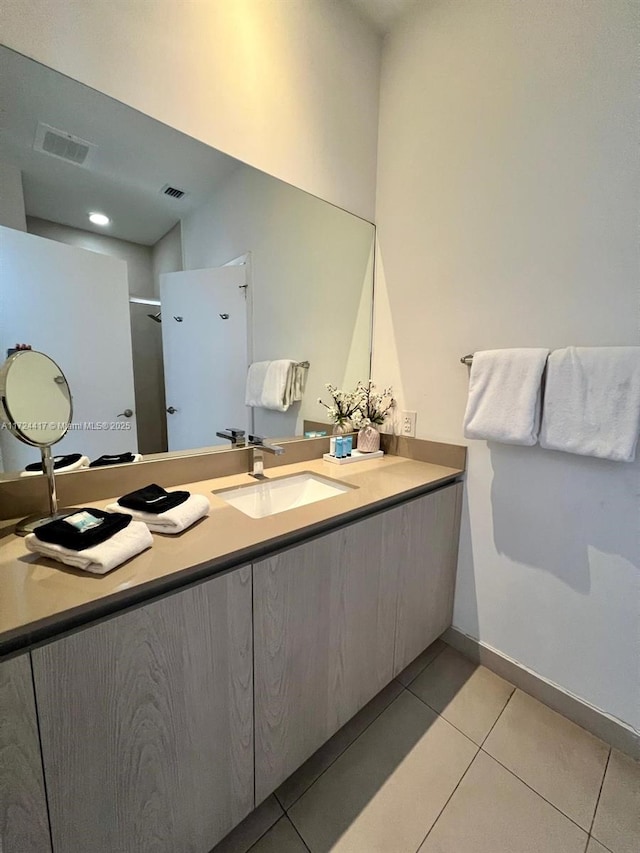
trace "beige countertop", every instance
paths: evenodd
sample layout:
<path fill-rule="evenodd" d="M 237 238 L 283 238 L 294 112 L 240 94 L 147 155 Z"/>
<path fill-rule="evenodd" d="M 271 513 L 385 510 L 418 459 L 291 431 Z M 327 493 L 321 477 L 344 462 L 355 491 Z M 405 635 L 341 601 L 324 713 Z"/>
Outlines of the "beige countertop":
<path fill-rule="evenodd" d="M 245 473 L 185 484 L 180 487 L 209 496 L 211 507 L 210 515 L 183 533 L 171 536 L 154 534 L 151 548 L 104 576 L 89 575 L 27 552 L 23 539 L 14 535 L 12 522 L 0 522 L 0 656 L 55 637 L 61 633 L 232 567 L 258 559 L 264 555 L 429 490 L 462 474 L 460 469 L 388 455 L 382 458 L 340 466 L 319 459 L 281 466 L 268 472 L 270 480 L 308 470 L 356 487 L 341 495 L 261 519 L 252 519 L 226 503 L 212 491 L 257 482 Z M 112 498 L 90 503 L 103 508 Z"/>

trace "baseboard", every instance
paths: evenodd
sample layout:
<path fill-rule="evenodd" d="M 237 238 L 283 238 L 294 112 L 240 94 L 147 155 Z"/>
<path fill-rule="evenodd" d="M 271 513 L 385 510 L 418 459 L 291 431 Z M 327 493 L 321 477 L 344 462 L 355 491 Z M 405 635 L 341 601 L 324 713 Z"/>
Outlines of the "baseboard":
<path fill-rule="evenodd" d="M 640 734 L 626 724 L 572 695 L 515 661 L 477 640 L 452 627 L 443 634 L 442 639 L 470 659 L 484 666 L 510 682 L 520 689 L 542 702 L 612 746 L 637 760 L 640 759 Z"/>

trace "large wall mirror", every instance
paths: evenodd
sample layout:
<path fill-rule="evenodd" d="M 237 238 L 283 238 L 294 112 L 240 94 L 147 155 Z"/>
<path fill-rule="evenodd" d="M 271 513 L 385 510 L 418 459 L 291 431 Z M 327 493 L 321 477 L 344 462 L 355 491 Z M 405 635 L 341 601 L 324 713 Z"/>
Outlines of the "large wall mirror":
<path fill-rule="evenodd" d="M 74 425 L 56 449 L 61 454 L 79 452 L 93 459 L 105 454 L 181 452 L 226 444 L 215 432 L 237 426 L 269 438 L 301 435 L 304 420 L 322 420 L 323 409 L 317 403 L 326 382 L 350 386 L 369 377 L 373 286 L 374 225 L 242 163 L 11 50 L 0 45 L 0 356 L 22 343 L 48 354 L 64 369 L 73 395 Z M 307 365 L 304 394 L 284 411 L 244 405 L 248 364 L 281 359 Z M 20 471 L 37 457 L 1 430 L 2 472 Z M 89 220 L 96 212 L 109 218 L 106 226 Z"/>

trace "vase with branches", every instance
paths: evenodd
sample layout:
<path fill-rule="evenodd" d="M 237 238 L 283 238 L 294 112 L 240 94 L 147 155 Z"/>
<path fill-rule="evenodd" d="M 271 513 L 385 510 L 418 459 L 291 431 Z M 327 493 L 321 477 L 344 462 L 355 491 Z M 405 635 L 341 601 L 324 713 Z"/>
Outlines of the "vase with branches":
<path fill-rule="evenodd" d="M 320 397 L 317 402 L 326 408 L 328 418 L 334 425 L 334 433 L 338 434 L 350 432 L 354 429 L 358 429 L 362 421 L 361 406 L 361 396 L 358 388 L 354 391 L 346 391 L 339 389 L 328 382 L 325 386 L 331 398 L 331 403 L 325 403 Z"/>
<path fill-rule="evenodd" d="M 382 392 L 378 392 L 374 383 L 370 380 L 367 384 L 359 382 L 356 390 L 356 394 L 360 401 L 359 406 L 361 418 L 357 446 L 359 451 L 365 453 L 379 451 L 380 443 L 380 435 L 378 427 L 382 426 L 396 404 L 391 387 L 383 389 Z"/>

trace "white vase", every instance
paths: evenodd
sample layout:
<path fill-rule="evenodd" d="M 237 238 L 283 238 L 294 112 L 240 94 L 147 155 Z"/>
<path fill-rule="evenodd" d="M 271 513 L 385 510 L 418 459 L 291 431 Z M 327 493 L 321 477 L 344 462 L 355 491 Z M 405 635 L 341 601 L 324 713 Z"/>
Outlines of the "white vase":
<path fill-rule="evenodd" d="M 353 432 L 353 426 L 349 420 L 343 420 L 334 424 L 332 431 L 334 435 L 342 435 L 347 434 Z"/>
<path fill-rule="evenodd" d="M 380 449 L 380 432 L 372 425 L 368 425 L 359 430 L 358 435 L 357 448 L 359 452 L 365 453 L 369 453 L 377 451 Z"/>

